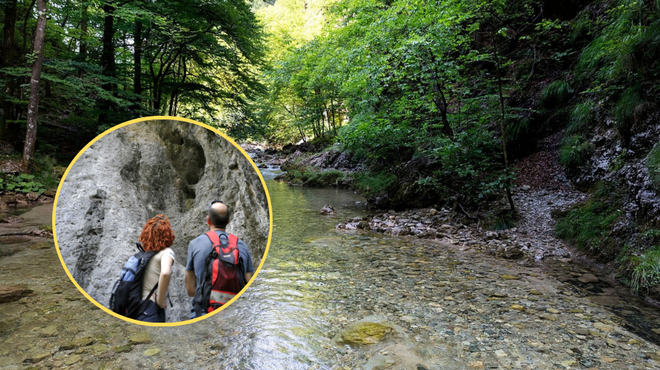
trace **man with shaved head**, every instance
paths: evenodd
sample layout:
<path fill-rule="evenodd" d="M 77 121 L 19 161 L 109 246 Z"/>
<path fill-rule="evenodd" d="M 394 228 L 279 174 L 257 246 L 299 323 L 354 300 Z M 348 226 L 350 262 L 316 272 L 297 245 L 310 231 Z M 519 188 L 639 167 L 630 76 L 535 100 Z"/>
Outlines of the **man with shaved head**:
<path fill-rule="evenodd" d="M 202 235 L 189 242 L 185 281 L 188 295 L 194 298 L 190 319 L 214 310 L 207 307 L 200 308 L 204 289 L 202 285 L 205 280 L 209 280 L 206 276 L 209 264 L 209 256 L 214 249 L 214 244 L 219 244 L 228 250 L 235 246 L 238 250 L 238 279 L 242 287 L 250 280 L 254 272 L 254 268 L 248 247 L 243 241 L 225 231 L 230 219 L 230 209 L 221 201 L 214 201 L 209 204 L 206 222 L 209 228 L 209 232 Z M 229 289 L 233 291 L 225 293 L 217 293 L 225 296 L 215 299 L 223 303 L 233 297 L 231 293 L 239 293 L 234 289 Z M 216 249 L 221 252 L 225 249 Z M 211 291 L 207 286 L 206 290 Z M 213 234 L 217 235 L 217 240 Z M 209 294 L 207 291 L 207 299 Z"/>

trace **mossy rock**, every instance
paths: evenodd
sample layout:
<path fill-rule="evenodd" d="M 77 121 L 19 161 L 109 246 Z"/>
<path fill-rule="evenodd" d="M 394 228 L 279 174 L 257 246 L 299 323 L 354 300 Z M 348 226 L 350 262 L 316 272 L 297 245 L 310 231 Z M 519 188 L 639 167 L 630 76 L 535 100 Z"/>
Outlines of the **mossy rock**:
<path fill-rule="evenodd" d="M 130 343 L 133 344 L 141 344 L 150 343 L 152 339 L 148 332 L 141 332 L 131 335 L 129 338 Z"/>
<path fill-rule="evenodd" d="M 394 331 L 394 328 L 385 324 L 370 322 L 359 322 L 350 325 L 341 333 L 339 335 L 338 341 L 345 344 L 356 345 L 374 344 L 383 340 L 386 336 Z"/>

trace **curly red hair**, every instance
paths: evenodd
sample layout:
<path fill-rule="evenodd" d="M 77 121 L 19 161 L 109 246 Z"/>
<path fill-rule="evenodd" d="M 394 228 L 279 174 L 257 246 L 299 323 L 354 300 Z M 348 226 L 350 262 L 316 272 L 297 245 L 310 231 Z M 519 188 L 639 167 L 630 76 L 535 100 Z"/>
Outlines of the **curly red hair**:
<path fill-rule="evenodd" d="M 169 218 L 161 214 L 159 214 L 147 221 L 140 236 L 139 240 L 145 251 L 160 251 L 172 245 L 175 237 L 170 225 Z"/>

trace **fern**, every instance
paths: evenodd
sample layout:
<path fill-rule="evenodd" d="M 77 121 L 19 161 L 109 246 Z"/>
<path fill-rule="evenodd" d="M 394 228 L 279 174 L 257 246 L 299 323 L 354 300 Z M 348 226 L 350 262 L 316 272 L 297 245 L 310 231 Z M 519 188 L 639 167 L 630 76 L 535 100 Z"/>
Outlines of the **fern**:
<path fill-rule="evenodd" d="M 572 111 L 569 122 L 569 126 L 566 133 L 572 134 L 576 134 L 586 132 L 595 122 L 595 114 L 596 104 L 592 101 L 587 101 L 582 103 L 576 104 Z"/>
<path fill-rule="evenodd" d="M 541 95 L 541 103 L 544 107 L 548 108 L 552 108 L 560 105 L 565 102 L 571 97 L 572 91 L 570 85 L 565 81 L 561 80 L 557 80 L 549 84 L 544 90 Z"/>

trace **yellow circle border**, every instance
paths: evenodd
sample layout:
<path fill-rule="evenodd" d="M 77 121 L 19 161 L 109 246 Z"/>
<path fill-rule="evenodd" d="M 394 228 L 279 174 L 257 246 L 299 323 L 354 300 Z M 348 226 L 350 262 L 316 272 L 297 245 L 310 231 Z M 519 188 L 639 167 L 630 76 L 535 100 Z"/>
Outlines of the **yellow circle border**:
<path fill-rule="evenodd" d="M 69 278 L 80 292 L 91 302 L 104 311 L 113 316 L 128 322 L 145 326 L 160 327 L 170 327 L 186 325 L 207 319 L 229 306 L 247 290 L 257 277 L 266 259 L 270 246 L 272 235 L 273 220 L 271 200 L 267 187 L 263 178 L 255 163 L 243 149 L 232 139 L 217 129 L 210 126 L 187 118 L 167 116 L 150 116 L 132 120 L 116 125 L 97 136 L 84 147 L 75 157 L 69 165 L 63 175 L 58 187 L 54 200 L 52 217 L 53 237 L 59 259 L 65 271 Z M 85 292 L 80 285 L 76 282 L 65 263 L 63 259 L 57 239 L 56 224 L 56 212 L 59 195 L 63 184 L 70 170 L 78 159 L 89 147 L 109 133 L 121 128 L 135 123 L 154 120 L 170 120 L 181 121 L 197 125 L 207 129 L 219 135 L 230 143 L 242 153 L 252 166 L 258 175 L 264 189 L 268 203 L 269 217 L 269 228 L 267 245 L 260 263 L 251 279 L 246 285 L 242 291 L 220 308 L 200 317 L 183 321 L 167 323 L 152 323 L 135 320 L 116 313 L 112 311 L 98 302 Z"/>

